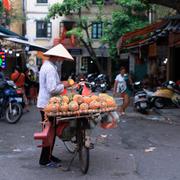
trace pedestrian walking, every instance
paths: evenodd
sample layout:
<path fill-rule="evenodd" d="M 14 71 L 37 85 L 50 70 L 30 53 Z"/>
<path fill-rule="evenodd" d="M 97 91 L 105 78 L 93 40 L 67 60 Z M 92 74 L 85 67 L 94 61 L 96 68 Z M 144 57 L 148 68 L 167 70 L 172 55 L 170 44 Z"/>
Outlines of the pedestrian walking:
<path fill-rule="evenodd" d="M 62 93 L 64 89 L 67 85 L 67 82 L 61 82 L 59 76 L 58 71 L 59 71 L 60 74 L 60 68 L 57 72 L 57 61 L 61 61 L 61 63 L 64 59 L 62 55 L 63 53 L 71 60 L 73 60 L 72 56 L 68 53 L 62 45 L 58 45 L 48 51 L 43 55 L 45 55 L 49 57 L 49 59 L 44 61 L 43 65 L 41 67 L 39 74 L 39 92 L 37 102 L 37 107 L 39 108 L 41 115 L 42 121 L 44 121 L 44 110 L 43 112 L 44 107 L 48 104 L 50 98 L 54 95 Z M 49 167 L 58 167 L 59 165 L 60 160 L 54 156 L 52 155 L 53 147 L 48 146 L 46 147 L 42 147 L 42 149 L 40 157 L 39 164 L 42 165 Z"/>
<path fill-rule="evenodd" d="M 125 113 L 126 108 L 129 106 L 130 102 L 131 88 L 130 89 L 132 82 L 132 81 L 130 77 L 129 77 L 127 73 L 126 75 L 126 71 L 125 67 L 121 67 L 120 70 L 119 74 L 116 76 L 114 86 L 114 90 L 113 90 L 114 95 L 118 95 L 123 98 L 123 103 L 121 107 L 120 105 L 119 111 L 120 115 L 124 115 Z"/>
<path fill-rule="evenodd" d="M 38 82 L 37 84 L 36 79 L 34 71 L 32 69 L 28 69 L 25 73 L 26 80 L 25 81 L 25 86 L 26 84 L 25 88 L 27 93 L 26 93 L 30 103 L 33 102 L 35 105 L 37 102 L 37 94 L 38 90 L 37 86 Z"/>

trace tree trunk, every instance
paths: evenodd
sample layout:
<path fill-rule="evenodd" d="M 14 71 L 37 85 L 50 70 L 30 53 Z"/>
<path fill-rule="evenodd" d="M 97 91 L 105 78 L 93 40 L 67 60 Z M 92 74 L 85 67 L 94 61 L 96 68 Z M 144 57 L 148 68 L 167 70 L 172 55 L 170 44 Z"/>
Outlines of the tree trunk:
<path fill-rule="evenodd" d="M 84 46 L 87 50 L 90 56 L 94 61 L 95 62 L 100 73 L 104 73 L 104 70 L 98 60 L 95 52 L 93 47 L 92 46 L 87 44 L 84 40 L 85 39 L 80 38 L 80 40 L 83 44 Z"/>
<path fill-rule="evenodd" d="M 88 27 L 87 25 L 85 28 L 84 26 L 84 30 L 85 30 L 88 41 L 88 45 L 87 45 L 89 48 L 91 53 L 90 54 L 92 58 L 96 64 L 97 67 L 100 73 L 104 73 L 105 71 L 102 67 L 99 61 L 98 60 L 96 53 L 94 50 L 94 47 L 93 49 L 92 44 L 90 40 L 91 39 L 89 34 Z"/>

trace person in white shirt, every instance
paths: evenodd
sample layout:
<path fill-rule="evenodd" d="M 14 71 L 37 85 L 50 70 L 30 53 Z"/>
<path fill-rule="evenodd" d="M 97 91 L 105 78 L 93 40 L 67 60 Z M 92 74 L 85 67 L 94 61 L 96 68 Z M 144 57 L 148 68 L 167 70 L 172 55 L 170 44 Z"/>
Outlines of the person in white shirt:
<path fill-rule="evenodd" d="M 43 112 L 44 107 L 48 104 L 49 99 L 54 95 L 59 94 L 62 92 L 63 92 L 65 86 L 67 86 L 67 84 L 61 82 L 57 71 L 57 67 L 56 64 L 57 60 L 59 61 L 57 57 L 51 56 L 50 55 L 49 60 L 45 60 L 45 61 L 42 66 L 39 73 L 39 92 L 37 100 L 37 106 L 39 109 L 42 117 L 42 121 L 44 121 L 44 110 Z M 60 161 L 59 159 L 51 155 L 53 149 L 49 147 L 43 147 L 42 149 L 40 158 L 39 163 L 40 165 L 53 166 L 58 165 L 57 163 L 61 162 Z M 60 61 L 63 61 L 61 57 Z"/>
<path fill-rule="evenodd" d="M 51 96 L 56 94 L 60 94 L 61 91 L 62 93 L 64 89 L 64 85 L 60 80 L 57 70 L 56 62 L 57 58 L 55 57 L 50 57 L 50 59 L 45 61 L 42 66 L 39 73 L 39 81 L 40 87 L 38 96 L 37 107 L 42 109 L 47 105 L 49 100 Z"/>
<path fill-rule="evenodd" d="M 128 106 L 130 102 L 130 95 L 131 93 L 128 87 L 127 83 L 130 81 L 131 81 L 127 75 L 126 74 L 125 75 L 126 71 L 125 67 L 121 67 L 120 69 L 120 73 L 116 76 L 114 86 L 114 92 L 113 90 L 114 95 L 121 93 L 120 94 L 120 95 L 123 99 L 123 103 L 121 107 L 120 106 L 119 111 L 120 115 L 124 115 L 125 113 L 125 111 Z"/>

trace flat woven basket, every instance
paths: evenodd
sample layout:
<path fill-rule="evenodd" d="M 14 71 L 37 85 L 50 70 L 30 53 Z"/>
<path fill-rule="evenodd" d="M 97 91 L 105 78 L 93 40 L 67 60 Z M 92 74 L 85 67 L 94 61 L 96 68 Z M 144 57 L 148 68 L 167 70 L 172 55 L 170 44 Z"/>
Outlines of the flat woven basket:
<path fill-rule="evenodd" d="M 59 116 L 63 117 L 68 116 L 79 116 L 87 114 L 102 113 L 113 111 L 117 109 L 117 107 L 111 107 L 109 108 L 100 109 L 94 110 L 82 110 L 71 112 L 70 111 L 66 112 L 46 112 L 46 115 L 49 116 Z"/>

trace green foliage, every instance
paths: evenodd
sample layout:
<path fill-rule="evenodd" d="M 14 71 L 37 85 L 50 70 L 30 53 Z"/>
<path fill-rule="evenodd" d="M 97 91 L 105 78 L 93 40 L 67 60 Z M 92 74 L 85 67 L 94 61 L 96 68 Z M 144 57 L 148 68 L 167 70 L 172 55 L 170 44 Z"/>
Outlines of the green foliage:
<path fill-rule="evenodd" d="M 0 3 L 0 15 L 1 17 L 4 11 L 3 5 L 2 4 L 2 0 Z"/>
<path fill-rule="evenodd" d="M 148 7 L 147 4 L 142 3 L 140 0 L 116 0 L 117 3 L 122 7 L 123 7 L 123 8 L 125 12 L 129 12 L 131 15 L 131 11 L 133 10 L 137 12 L 143 11 Z"/>
<path fill-rule="evenodd" d="M 61 3 L 56 3 L 52 5 L 49 9 L 48 19 L 49 18 L 53 18 L 51 17 L 55 18 L 57 16 L 70 15 L 74 13 L 79 13 L 80 9 L 84 7 L 89 8 L 90 2 L 92 1 L 88 0 L 66 0 Z"/>
<path fill-rule="evenodd" d="M 4 11 L 4 8 L 1 0 L 0 3 L 0 21 L 3 21 L 2 20 L 3 15 Z M 2 22 L 0 22 L 0 23 L 1 23 Z"/>
<path fill-rule="evenodd" d="M 108 20 L 107 19 L 105 24 L 103 41 L 109 45 L 109 52 L 112 59 L 117 59 L 117 50 L 116 46 L 117 42 L 121 36 L 128 32 L 133 31 L 136 29 L 138 29 L 144 27 L 146 24 L 147 26 L 148 21 L 145 15 L 145 13 L 148 8 L 145 4 L 143 4 L 138 0 L 117 0 L 118 5 L 119 3 L 120 10 L 112 12 L 112 20 L 110 21 Z"/>
<path fill-rule="evenodd" d="M 74 35 L 79 39 L 83 38 L 83 31 L 80 27 L 76 27 L 71 30 L 67 32 L 67 34 L 68 36 L 73 35 Z"/>

